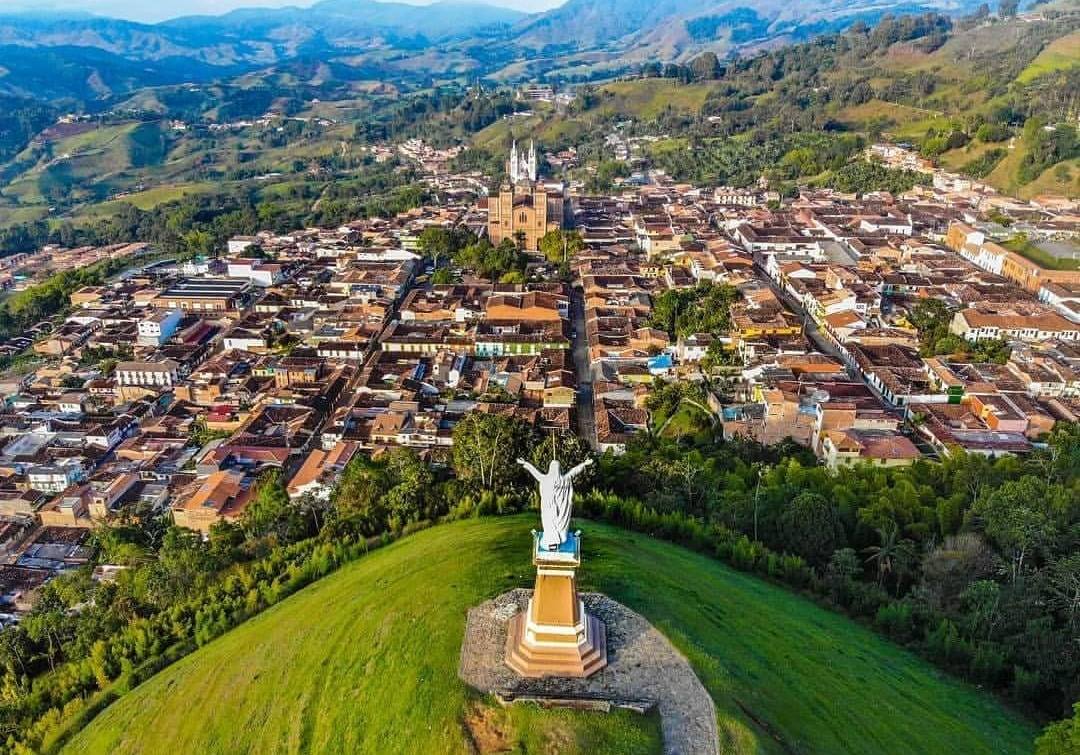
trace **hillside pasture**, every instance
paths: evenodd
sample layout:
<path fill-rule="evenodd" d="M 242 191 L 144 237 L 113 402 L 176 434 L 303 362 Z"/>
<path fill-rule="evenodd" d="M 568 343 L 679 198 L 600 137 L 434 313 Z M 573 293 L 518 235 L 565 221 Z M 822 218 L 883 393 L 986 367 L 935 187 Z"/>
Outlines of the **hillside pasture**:
<path fill-rule="evenodd" d="M 188 656 L 113 703 L 68 743 L 65 753 L 174 753 L 461 753 L 478 751 L 472 723 L 476 715 L 501 721 L 488 702 L 469 692 L 455 675 L 467 608 L 512 588 L 532 584 L 528 534 L 536 515 L 461 521 L 421 532 L 353 562 Z M 648 617 L 688 658 L 715 701 L 724 753 L 963 753 L 973 755 L 1030 752 L 1035 726 L 991 697 L 948 676 L 864 628 L 787 591 L 675 545 L 584 520 L 582 589 L 602 591 Z M 503 750 L 519 752 L 658 753 L 656 721 L 627 714 L 569 713 L 523 708 L 505 714 Z"/>

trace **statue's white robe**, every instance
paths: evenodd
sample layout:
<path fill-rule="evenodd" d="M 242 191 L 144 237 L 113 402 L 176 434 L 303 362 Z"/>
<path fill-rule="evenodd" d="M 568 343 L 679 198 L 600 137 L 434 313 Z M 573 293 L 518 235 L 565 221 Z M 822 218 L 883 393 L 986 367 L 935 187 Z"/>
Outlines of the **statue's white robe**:
<path fill-rule="evenodd" d="M 541 517 L 543 529 L 542 547 L 551 550 L 557 549 L 567 538 L 572 509 L 573 485 L 569 475 L 553 474 L 549 472 L 539 478 L 541 494 Z"/>
<path fill-rule="evenodd" d="M 541 519 L 543 530 L 541 545 L 544 549 L 555 550 L 567 540 L 573 500 L 573 478 L 587 466 L 587 462 L 574 467 L 566 473 L 562 473 L 557 461 L 553 461 L 547 472 L 542 472 L 530 463 L 523 463 L 524 468 L 539 482 L 541 502 Z"/>

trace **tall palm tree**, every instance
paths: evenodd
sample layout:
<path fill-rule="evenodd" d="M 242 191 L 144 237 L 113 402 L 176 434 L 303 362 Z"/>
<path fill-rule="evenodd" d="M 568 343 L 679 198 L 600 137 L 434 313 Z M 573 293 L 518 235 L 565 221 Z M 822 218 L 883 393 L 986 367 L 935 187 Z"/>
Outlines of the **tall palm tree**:
<path fill-rule="evenodd" d="M 876 563 L 878 574 L 878 584 L 882 585 L 886 576 L 894 572 L 900 559 L 904 558 L 903 545 L 899 539 L 899 528 L 894 524 L 889 528 L 876 528 L 879 538 L 880 545 L 865 547 L 862 552 L 869 554 L 864 562 L 868 563 L 872 562 Z"/>

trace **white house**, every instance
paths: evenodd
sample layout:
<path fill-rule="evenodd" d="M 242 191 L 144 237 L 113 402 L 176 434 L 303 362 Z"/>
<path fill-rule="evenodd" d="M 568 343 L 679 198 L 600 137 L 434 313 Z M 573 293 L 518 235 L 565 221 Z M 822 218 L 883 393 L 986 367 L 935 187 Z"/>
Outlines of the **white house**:
<path fill-rule="evenodd" d="M 176 332 L 182 317 L 180 310 L 166 310 L 153 313 L 139 321 L 137 341 L 139 345 L 152 346 L 160 346 L 170 339 Z"/>
<path fill-rule="evenodd" d="M 272 286 L 281 281 L 283 268 L 280 264 L 264 262 L 260 260 L 248 258 L 235 258 L 229 260 L 227 264 L 227 277 L 232 278 L 238 278 L 248 280 L 258 286 L 265 287 Z"/>
<path fill-rule="evenodd" d="M 85 478 L 85 472 L 79 459 L 71 458 L 64 458 L 53 464 L 35 466 L 30 468 L 27 474 L 29 485 L 33 489 L 48 493 L 60 493 L 71 485 Z"/>
<path fill-rule="evenodd" d="M 233 256 L 242 254 L 257 243 L 256 237 L 252 236 L 237 236 L 227 240 L 228 255 Z"/>
<path fill-rule="evenodd" d="M 176 361 L 166 359 L 160 362 L 121 362 L 116 366 L 115 375 L 118 385 L 123 386 L 172 386 L 177 382 L 179 365 Z"/>
<path fill-rule="evenodd" d="M 258 353 L 266 351 L 268 344 L 264 334 L 253 330 L 242 328 L 235 328 L 223 338 L 223 348 L 228 351 L 233 349 Z"/>
<path fill-rule="evenodd" d="M 1080 321 L 1080 284 L 1065 284 L 1054 282 L 1047 282 L 1042 284 L 1038 292 L 1038 299 L 1053 308 L 1060 314 L 1075 323 Z"/>
<path fill-rule="evenodd" d="M 712 335 L 707 333 L 700 333 L 678 338 L 675 353 L 680 362 L 697 362 L 705 357 L 714 339 Z"/>
<path fill-rule="evenodd" d="M 1080 324 L 1074 323 L 1052 310 L 1035 311 L 1033 307 L 1026 307 L 1024 312 L 1007 306 L 998 308 L 987 303 L 956 312 L 950 324 L 950 332 L 971 341 L 990 339 L 1013 339 L 1029 342 L 1039 342 L 1057 338 L 1068 341 L 1080 340 Z"/>

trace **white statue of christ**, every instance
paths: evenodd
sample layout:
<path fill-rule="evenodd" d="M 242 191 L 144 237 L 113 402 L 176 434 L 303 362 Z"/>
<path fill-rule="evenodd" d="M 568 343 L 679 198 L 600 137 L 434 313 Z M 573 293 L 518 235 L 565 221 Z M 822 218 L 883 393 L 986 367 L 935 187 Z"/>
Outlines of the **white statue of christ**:
<path fill-rule="evenodd" d="M 572 479 L 594 462 L 590 458 L 562 474 L 559 462 L 553 458 L 546 473 L 543 473 L 527 461 L 519 458 L 516 462 L 524 467 L 540 484 L 541 507 L 541 516 L 543 531 L 541 546 L 548 550 L 557 550 L 567 539 L 572 506 L 573 492 Z"/>

